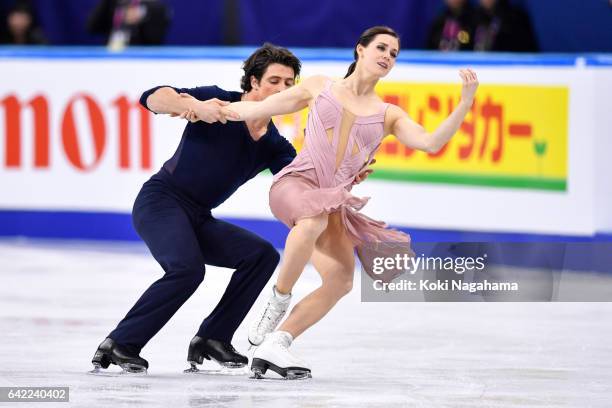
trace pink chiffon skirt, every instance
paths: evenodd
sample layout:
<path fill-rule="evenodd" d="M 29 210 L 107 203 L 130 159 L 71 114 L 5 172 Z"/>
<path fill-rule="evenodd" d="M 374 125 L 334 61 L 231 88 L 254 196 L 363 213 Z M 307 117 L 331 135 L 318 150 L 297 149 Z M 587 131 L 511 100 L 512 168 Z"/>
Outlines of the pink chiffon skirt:
<path fill-rule="evenodd" d="M 409 235 L 397 230 L 388 228 L 384 222 L 374 220 L 358 212 L 369 201 L 369 197 L 360 198 L 352 195 L 347 188 L 340 186 L 328 188 L 319 188 L 315 170 L 309 169 L 304 171 L 287 173 L 273 183 L 269 195 L 269 202 L 271 210 L 274 216 L 290 228 L 294 226 L 298 220 L 318 215 L 323 213 L 330 214 L 338 211 L 342 213 L 342 219 L 347 232 L 356 246 L 364 243 L 377 242 L 410 242 Z"/>

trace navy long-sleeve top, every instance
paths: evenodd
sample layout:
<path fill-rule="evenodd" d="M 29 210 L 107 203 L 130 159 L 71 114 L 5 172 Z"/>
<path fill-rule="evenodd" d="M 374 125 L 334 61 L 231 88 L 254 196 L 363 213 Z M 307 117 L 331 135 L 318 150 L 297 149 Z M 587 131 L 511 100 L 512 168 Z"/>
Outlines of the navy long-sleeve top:
<path fill-rule="evenodd" d="M 270 120 L 267 131 L 258 141 L 253 140 L 244 121 L 208 124 L 199 120 L 195 123 L 188 122 L 185 128 L 179 145 L 175 153 L 163 166 L 158 174 L 180 193 L 185 194 L 205 208 L 212 209 L 218 206 L 228 198 L 243 184 L 268 167 L 274 174 L 290 163 L 296 156 L 296 150 L 280 133 Z M 186 93 L 199 100 L 207 100 L 213 98 L 232 102 L 240 100 L 241 93 L 224 90 L 216 86 L 205 86 L 193 88 L 172 88 L 178 93 Z M 148 110 L 147 97 L 163 86 L 150 89 L 142 94 L 140 102 Z"/>

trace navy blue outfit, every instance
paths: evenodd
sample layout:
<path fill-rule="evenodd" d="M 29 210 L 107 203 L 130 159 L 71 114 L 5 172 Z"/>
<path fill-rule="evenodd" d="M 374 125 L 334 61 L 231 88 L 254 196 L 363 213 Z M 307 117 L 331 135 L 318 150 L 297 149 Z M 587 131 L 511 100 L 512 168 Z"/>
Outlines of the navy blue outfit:
<path fill-rule="evenodd" d="M 213 217 L 210 210 L 221 204 L 243 184 L 266 168 L 276 173 L 292 161 L 296 154 L 292 145 L 279 134 L 273 123 L 269 123 L 267 132 L 257 141 L 253 140 L 244 122 L 234 122 L 209 124 L 200 121 L 187 124 L 176 152 L 143 186 L 135 201 L 132 214 L 134 227 L 165 272 L 164 276 L 150 286 L 109 336 L 116 342 L 137 352 L 162 328 L 180 307 L 193 293 L 204 279 L 205 264 L 235 269 L 227 288 L 217 306 L 202 323 L 197 333 L 200 337 L 230 342 L 233 335 L 278 265 L 279 255 L 272 245 L 253 233 Z M 173 88 L 179 93 L 187 93 L 199 100 L 216 99 L 239 102 L 241 93 L 222 90 L 214 85 L 187 89 Z M 161 87 L 157 87 L 143 93 L 140 102 L 147 110 L 146 98 Z"/>

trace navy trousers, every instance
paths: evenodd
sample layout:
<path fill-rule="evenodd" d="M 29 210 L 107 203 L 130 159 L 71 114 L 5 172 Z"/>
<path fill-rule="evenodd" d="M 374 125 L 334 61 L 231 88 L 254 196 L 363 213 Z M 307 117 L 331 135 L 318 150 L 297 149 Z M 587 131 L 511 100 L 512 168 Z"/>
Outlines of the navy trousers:
<path fill-rule="evenodd" d="M 255 234 L 231 224 L 214 218 L 208 209 L 203 208 L 174 190 L 167 182 L 155 176 L 144 184 L 135 202 L 132 214 L 134 227 L 164 271 L 164 275 L 149 287 L 109 336 L 118 343 L 138 352 L 159 331 L 194 292 L 203 280 L 205 273 L 205 264 L 235 269 L 229 284 L 218 305 L 202 323 L 197 333 L 201 337 L 231 342 L 233 335 L 273 273 L 279 262 L 279 255 L 272 245 Z"/>

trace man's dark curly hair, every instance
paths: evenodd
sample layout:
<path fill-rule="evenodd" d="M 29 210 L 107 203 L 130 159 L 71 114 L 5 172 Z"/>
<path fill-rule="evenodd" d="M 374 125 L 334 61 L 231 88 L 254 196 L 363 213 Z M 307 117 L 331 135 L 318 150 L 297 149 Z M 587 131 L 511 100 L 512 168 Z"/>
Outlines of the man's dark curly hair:
<path fill-rule="evenodd" d="M 292 68 L 294 72 L 295 77 L 299 77 L 301 66 L 301 61 L 292 53 L 288 49 L 268 43 L 264 43 L 264 45 L 255 51 L 243 64 L 244 75 L 241 79 L 241 88 L 246 92 L 252 91 L 251 80 L 251 75 L 260 81 L 269 65 L 276 63 Z"/>

